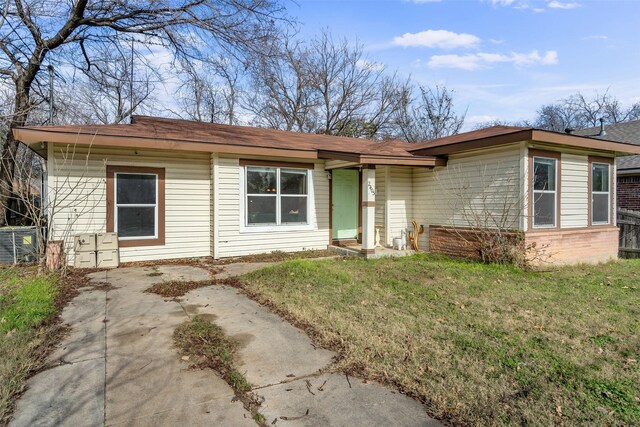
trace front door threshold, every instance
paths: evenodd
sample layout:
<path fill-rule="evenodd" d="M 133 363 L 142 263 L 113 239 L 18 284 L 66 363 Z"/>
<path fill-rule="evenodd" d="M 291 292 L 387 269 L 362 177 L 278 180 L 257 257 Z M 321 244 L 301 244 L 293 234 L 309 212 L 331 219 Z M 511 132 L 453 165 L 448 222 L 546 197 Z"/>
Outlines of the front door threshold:
<path fill-rule="evenodd" d="M 334 244 L 328 246 L 328 250 L 342 256 L 359 257 L 363 255 L 359 249 L 352 247 L 343 246 Z"/>

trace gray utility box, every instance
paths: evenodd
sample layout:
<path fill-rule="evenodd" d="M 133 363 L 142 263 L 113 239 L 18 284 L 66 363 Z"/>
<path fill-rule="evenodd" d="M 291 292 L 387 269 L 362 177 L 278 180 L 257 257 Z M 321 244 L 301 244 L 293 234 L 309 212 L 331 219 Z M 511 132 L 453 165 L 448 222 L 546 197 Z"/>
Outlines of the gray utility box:
<path fill-rule="evenodd" d="M 113 268 L 119 266 L 119 259 L 118 238 L 117 233 L 99 233 L 97 234 L 80 234 L 75 237 L 75 259 L 74 266 L 77 268 Z"/>
<path fill-rule="evenodd" d="M 116 252 L 118 249 L 118 238 L 117 233 L 109 232 L 111 233 L 98 233 L 96 236 L 96 249 L 99 251 L 115 250 Z"/>
<path fill-rule="evenodd" d="M 80 234 L 75 236 L 74 247 L 74 252 L 96 252 L 96 234 Z"/>
<path fill-rule="evenodd" d="M 97 252 L 97 268 L 114 268 L 119 266 L 119 252 L 116 248 L 116 250 L 101 250 Z"/>
<path fill-rule="evenodd" d="M 96 251 L 92 251 L 88 252 L 75 252 L 74 263 L 74 268 L 96 268 L 97 264 L 96 255 Z"/>

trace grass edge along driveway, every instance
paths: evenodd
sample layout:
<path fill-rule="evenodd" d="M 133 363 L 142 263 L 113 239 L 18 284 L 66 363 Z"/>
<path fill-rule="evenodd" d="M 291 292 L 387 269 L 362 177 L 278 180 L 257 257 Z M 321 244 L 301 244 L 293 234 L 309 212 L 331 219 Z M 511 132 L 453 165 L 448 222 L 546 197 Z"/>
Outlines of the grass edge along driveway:
<path fill-rule="evenodd" d="M 43 367 L 47 353 L 58 340 L 61 329 L 59 325 L 52 321 L 58 311 L 56 304 L 58 277 L 54 275 L 36 277 L 36 267 L 0 268 L 0 427 L 8 424 L 16 399 L 25 390 L 27 378 Z"/>
<path fill-rule="evenodd" d="M 340 259 L 314 261 L 293 260 L 243 276 L 244 288 L 257 299 L 272 306 L 296 323 L 307 326 L 318 343 L 340 351 L 342 357 L 335 367 L 392 385 L 427 404 L 433 416 L 456 424 L 477 425 L 551 424 L 578 425 L 632 425 L 640 422 L 640 260 L 628 260 L 596 266 L 567 267 L 545 272 L 528 272 L 510 266 L 488 265 L 425 255 L 375 260 Z"/>

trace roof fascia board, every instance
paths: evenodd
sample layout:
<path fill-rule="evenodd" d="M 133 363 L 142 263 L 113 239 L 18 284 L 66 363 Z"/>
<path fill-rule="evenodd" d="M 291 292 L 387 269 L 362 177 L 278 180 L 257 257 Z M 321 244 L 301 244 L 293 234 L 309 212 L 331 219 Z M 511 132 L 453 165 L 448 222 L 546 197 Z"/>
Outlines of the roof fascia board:
<path fill-rule="evenodd" d="M 29 145 L 36 143 L 45 142 L 68 144 L 89 145 L 132 148 L 146 148 L 203 152 L 248 155 L 274 156 L 279 157 L 318 159 L 317 152 L 313 150 L 282 149 L 261 147 L 253 147 L 189 141 L 176 141 L 164 139 L 105 135 L 93 134 L 84 134 L 46 131 L 22 128 L 13 130 L 15 138 Z"/>
<path fill-rule="evenodd" d="M 485 148 L 530 140 L 532 132 L 531 130 L 523 130 L 507 134 L 459 142 L 440 146 L 430 147 L 413 150 L 410 151 L 415 154 L 426 155 L 443 155 Z"/>
<path fill-rule="evenodd" d="M 525 130 L 503 135 L 477 139 L 428 148 L 413 150 L 412 153 L 426 155 L 439 155 L 450 154 L 518 142 L 527 141 L 532 141 L 570 147 L 612 152 L 622 154 L 640 154 L 640 146 L 635 145 L 602 140 L 572 135 L 567 135 L 548 131 L 533 129 Z"/>
<path fill-rule="evenodd" d="M 640 146 L 591 138 L 587 137 L 573 135 L 563 134 L 541 130 L 533 130 L 532 140 L 540 142 L 591 149 L 602 151 L 607 151 L 624 154 L 640 154 Z"/>

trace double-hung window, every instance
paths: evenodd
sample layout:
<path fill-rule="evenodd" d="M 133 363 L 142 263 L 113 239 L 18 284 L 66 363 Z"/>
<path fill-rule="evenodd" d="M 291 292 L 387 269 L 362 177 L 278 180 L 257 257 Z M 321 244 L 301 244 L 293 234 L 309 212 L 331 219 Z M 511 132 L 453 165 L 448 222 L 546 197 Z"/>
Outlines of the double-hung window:
<path fill-rule="evenodd" d="M 246 165 L 244 169 L 244 213 L 243 224 L 246 229 L 265 227 L 276 227 L 280 228 L 306 226 L 310 224 L 309 214 L 311 201 L 310 188 L 310 170 L 305 168 L 266 166 L 258 166 Z"/>
<path fill-rule="evenodd" d="M 611 166 L 609 163 L 604 163 L 593 161 L 591 165 L 591 224 L 596 225 L 602 225 L 609 224 L 611 220 L 610 216 L 611 210 L 611 184 L 610 180 Z"/>
<path fill-rule="evenodd" d="M 557 225 L 557 216 L 558 196 L 557 191 L 558 159 L 549 157 L 533 156 L 533 168 L 532 196 L 533 209 L 532 216 L 533 228 L 555 228 Z"/>
<path fill-rule="evenodd" d="M 164 169 L 121 166 L 107 166 L 108 188 L 108 219 L 107 230 L 117 233 L 121 246 L 133 246 L 160 245 L 164 244 Z"/>

